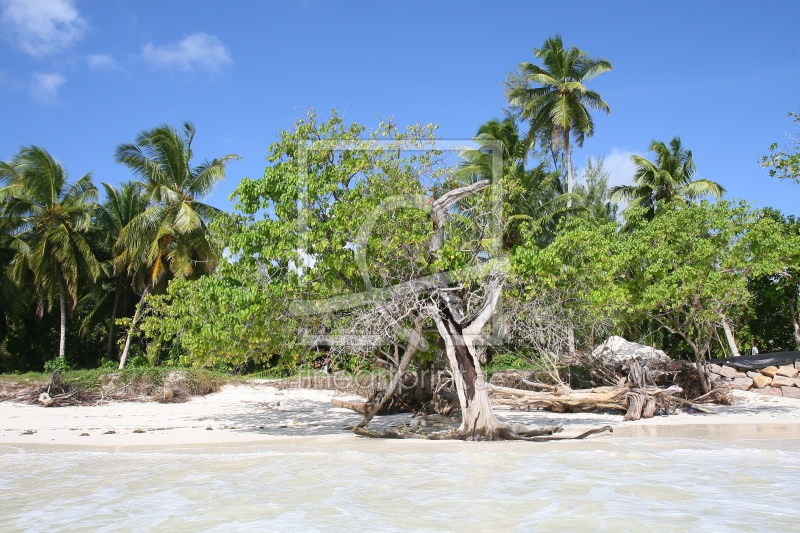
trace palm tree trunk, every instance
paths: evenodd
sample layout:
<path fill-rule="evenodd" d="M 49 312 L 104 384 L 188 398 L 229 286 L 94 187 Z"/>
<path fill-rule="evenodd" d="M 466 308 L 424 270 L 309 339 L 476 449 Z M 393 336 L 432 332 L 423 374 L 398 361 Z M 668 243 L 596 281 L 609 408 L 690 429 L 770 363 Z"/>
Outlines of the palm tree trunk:
<path fill-rule="evenodd" d="M 115 322 L 118 311 L 124 281 L 119 277 L 115 285 L 115 292 L 114 303 L 112 308 L 111 319 L 108 336 L 107 349 L 107 358 L 110 358 L 114 344 Z"/>
<path fill-rule="evenodd" d="M 136 325 L 142 314 L 142 308 L 150 287 L 146 287 L 142 295 L 127 333 L 124 347 L 120 359 L 119 369 L 123 370 L 126 363 L 129 351 L 131 341 Z"/>
<path fill-rule="evenodd" d="M 570 195 L 573 191 L 573 179 L 572 158 L 570 142 L 569 137 L 569 128 L 564 128 L 563 133 L 563 139 L 565 150 L 567 162 L 568 189 L 567 191 Z M 567 201 L 567 208 L 570 208 L 572 204 L 572 200 L 570 196 Z"/>
<path fill-rule="evenodd" d="M 59 358 L 64 359 L 65 357 L 66 322 L 67 318 L 65 289 L 63 280 L 59 276 L 59 297 L 61 321 L 60 325 Z"/>

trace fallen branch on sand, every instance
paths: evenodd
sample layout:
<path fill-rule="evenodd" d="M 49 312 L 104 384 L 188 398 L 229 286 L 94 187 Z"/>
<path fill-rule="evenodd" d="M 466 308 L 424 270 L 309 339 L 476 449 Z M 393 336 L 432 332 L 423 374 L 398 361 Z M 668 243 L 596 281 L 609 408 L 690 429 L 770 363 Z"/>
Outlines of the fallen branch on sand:
<path fill-rule="evenodd" d="M 331 404 L 336 407 L 342 408 L 349 409 L 355 412 L 363 415 L 374 405 L 370 402 L 350 401 L 344 400 L 335 397 L 331 399 Z"/>

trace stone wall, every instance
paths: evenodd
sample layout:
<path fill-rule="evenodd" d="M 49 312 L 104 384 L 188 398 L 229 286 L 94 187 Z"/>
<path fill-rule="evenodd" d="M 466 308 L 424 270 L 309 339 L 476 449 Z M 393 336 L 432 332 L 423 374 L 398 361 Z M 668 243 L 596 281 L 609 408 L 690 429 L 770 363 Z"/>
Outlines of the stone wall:
<path fill-rule="evenodd" d="M 755 371 L 745 371 L 739 370 L 732 366 L 711 364 L 705 366 L 712 388 L 718 388 L 722 386 L 728 386 L 742 390 L 751 390 L 762 394 L 795 398 L 800 398 L 800 360 L 791 365 L 778 367 L 772 366 Z"/>

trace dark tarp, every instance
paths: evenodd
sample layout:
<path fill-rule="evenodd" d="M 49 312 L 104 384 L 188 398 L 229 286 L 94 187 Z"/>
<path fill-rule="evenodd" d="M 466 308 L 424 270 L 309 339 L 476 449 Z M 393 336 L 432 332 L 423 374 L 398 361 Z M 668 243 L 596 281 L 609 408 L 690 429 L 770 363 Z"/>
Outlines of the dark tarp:
<path fill-rule="evenodd" d="M 732 357 L 721 359 L 709 359 L 708 362 L 712 364 L 722 365 L 726 365 L 749 370 L 757 370 L 771 366 L 782 366 L 789 365 L 800 359 L 800 351 L 784 351 L 737 357 Z"/>

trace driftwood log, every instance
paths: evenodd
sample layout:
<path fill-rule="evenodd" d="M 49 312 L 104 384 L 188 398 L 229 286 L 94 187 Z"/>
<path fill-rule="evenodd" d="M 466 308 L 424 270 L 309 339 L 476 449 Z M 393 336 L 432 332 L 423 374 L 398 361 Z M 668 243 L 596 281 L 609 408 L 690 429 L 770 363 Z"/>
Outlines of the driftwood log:
<path fill-rule="evenodd" d="M 335 406 L 341 408 L 349 409 L 355 412 L 363 415 L 367 413 L 370 408 L 373 407 L 373 403 L 369 402 L 353 401 L 349 401 L 334 397 L 331 400 L 331 404 Z"/>
<path fill-rule="evenodd" d="M 540 408 L 558 412 L 571 412 L 609 409 L 627 411 L 624 420 L 634 420 L 653 417 L 660 407 L 668 408 L 671 402 L 686 404 L 705 413 L 714 413 L 692 402 L 673 396 L 681 391 L 680 387 L 674 386 L 664 389 L 655 386 L 637 387 L 600 387 L 592 389 L 578 390 L 559 389 L 553 392 L 536 392 L 497 386 L 488 384 L 489 390 L 494 394 L 493 403 L 520 408 Z"/>
<path fill-rule="evenodd" d="M 625 396 L 629 389 L 624 387 L 600 387 L 592 389 L 574 390 L 557 388 L 552 392 L 540 392 L 517 389 L 487 384 L 490 393 L 493 393 L 493 400 L 495 404 L 508 405 L 515 407 L 535 407 L 547 409 L 556 412 L 570 412 L 595 409 L 612 409 L 627 410 Z M 505 398 L 501 396 L 511 396 L 511 398 Z"/>

